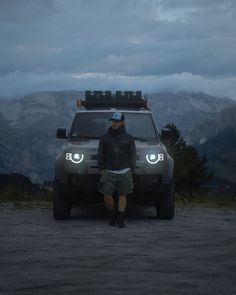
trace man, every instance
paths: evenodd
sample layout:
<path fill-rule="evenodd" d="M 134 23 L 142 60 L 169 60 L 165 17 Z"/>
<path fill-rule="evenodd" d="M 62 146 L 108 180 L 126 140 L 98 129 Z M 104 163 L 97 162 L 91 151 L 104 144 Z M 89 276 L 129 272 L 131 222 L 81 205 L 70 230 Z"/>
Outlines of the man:
<path fill-rule="evenodd" d="M 123 114 L 119 112 L 115 112 L 110 120 L 112 121 L 112 125 L 105 134 L 103 134 L 99 142 L 98 153 L 98 167 L 101 173 L 100 186 L 100 192 L 104 194 L 104 200 L 106 207 L 110 213 L 109 225 L 114 226 L 117 224 L 121 228 L 125 227 L 124 218 L 127 202 L 127 195 L 133 191 L 133 181 L 132 174 L 134 170 L 136 162 L 136 150 L 134 140 L 130 134 L 126 132 L 124 120 L 126 119 Z M 115 190 L 117 190 L 118 196 L 118 212 L 116 212 L 115 203 L 113 196 Z"/>

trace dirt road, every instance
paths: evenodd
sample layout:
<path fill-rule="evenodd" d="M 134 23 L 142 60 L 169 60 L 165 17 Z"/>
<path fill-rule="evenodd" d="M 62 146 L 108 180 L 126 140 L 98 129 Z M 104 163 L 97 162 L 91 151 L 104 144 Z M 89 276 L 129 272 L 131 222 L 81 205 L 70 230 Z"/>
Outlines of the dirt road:
<path fill-rule="evenodd" d="M 175 219 L 170 221 L 156 220 L 154 208 L 130 207 L 127 214 L 127 227 L 123 229 L 108 227 L 103 207 L 76 208 L 72 213 L 72 219 L 67 221 L 53 221 L 51 209 L 15 209 L 8 206 L 0 206 L 0 294 L 24 295 L 45 294 L 94 294 L 98 295 L 129 294 L 182 294 L 211 294 L 230 295 L 236 294 L 236 211 L 227 211 L 212 209 L 177 209 Z"/>

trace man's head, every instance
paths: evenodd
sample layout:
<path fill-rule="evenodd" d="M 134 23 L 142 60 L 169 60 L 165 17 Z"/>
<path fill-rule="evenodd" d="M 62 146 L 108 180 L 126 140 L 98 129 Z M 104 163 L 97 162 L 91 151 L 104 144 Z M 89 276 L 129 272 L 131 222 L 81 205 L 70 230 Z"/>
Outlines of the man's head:
<path fill-rule="evenodd" d="M 120 112 L 115 112 L 110 120 L 112 121 L 112 128 L 114 129 L 118 129 L 124 126 L 124 119 L 125 119 L 124 115 Z"/>

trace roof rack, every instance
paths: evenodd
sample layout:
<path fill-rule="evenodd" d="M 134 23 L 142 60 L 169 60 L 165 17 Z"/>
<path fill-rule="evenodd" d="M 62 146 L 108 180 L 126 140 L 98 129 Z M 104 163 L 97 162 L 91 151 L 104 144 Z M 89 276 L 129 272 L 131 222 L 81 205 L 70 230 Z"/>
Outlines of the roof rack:
<path fill-rule="evenodd" d="M 113 93 L 110 91 L 92 91 L 89 90 L 85 91 L 85 100 L 81 101 L 77 101 L 78 108 L 79 107 L 83 106 L 88 109 L 111 108 L 118 108 L 139 109 L 141 108 L 148 109 L 147 103 L 147 99 L 143 97 L 142 96 L 142 92 L 140 91 L 115 91 L 117 92 Z"/>

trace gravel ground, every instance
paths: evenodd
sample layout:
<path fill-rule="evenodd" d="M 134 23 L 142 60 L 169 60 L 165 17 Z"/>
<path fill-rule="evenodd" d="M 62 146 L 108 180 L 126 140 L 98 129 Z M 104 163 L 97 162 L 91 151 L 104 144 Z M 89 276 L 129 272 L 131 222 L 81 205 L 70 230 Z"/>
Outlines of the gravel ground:
<path fill-rule="evenodd" d="M 73 209 L 71 219 L 66 221 L 57 221 L 52 218 L 52 211 L 48 209 L 37 208 L 29 209 L 16 209 L 10 205 L 0 206 L 0 294 L 24 295 L 45 294 L 94 294 L 98 295 L 129 294 L 165 294 L 199 294 L 230 295 L 236 294 L 236 211 L 227 211 L 215 209 L 189 208 L 177 209 L 175 220 L 156 220 L 154 209 L 143 207 L 129 207 L 126 220 L 127 228 L 121 229 L 108 226 L 104 208 L 100 206 L 77 208 Z"/>

